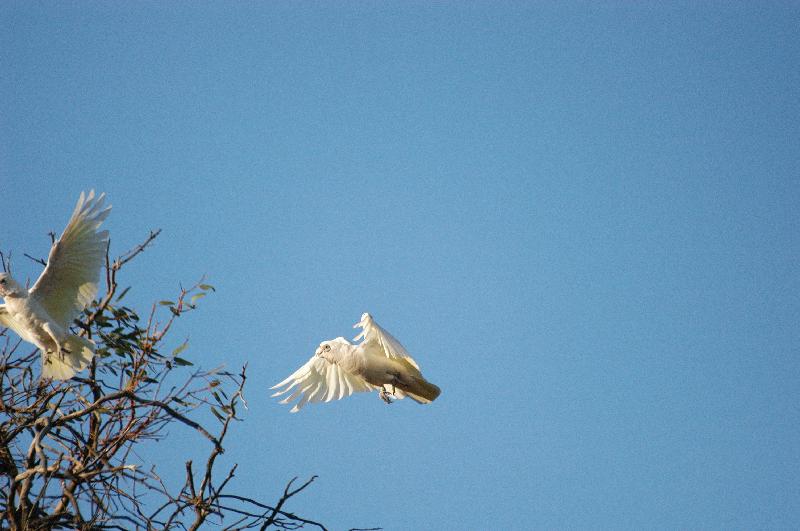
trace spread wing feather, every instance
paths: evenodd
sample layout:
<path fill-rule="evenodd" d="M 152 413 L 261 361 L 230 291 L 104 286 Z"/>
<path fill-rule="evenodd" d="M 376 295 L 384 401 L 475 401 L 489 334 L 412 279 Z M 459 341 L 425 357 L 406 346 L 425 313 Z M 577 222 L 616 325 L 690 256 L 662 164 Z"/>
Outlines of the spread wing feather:
<path fill-rule="evenodd" d="M 307 362 L 283 381 L 272 387 L 277 390 L 271 397 L 276 397 L 288 394 L 288 396 L 280 401 L 281 404 L 287 404 L 299 398 L 297 402 L 290 411 L 294 413 L 303 408 L 307 403 L 324 402 L 341 399 L 357 392 L 367 392 L 375 388 L 361 378 L 346 371 L 337 364 L 315 355 Z"/>
<path fill-rule="evenodd" d="M 54 320 L 63 326 L 69 325 L 97 295 L 99 276 L 108 243 L 108 231 L 97 231 L 109 213 L 110 207 L 103 208 L 104 194 L 96 197 L 93 190 L 86 196 L 82 192 L 71 218 L 58 241 L 51 247 L 47 265 L 30 292 L 40 303 Z"/>
<path fill-rule="evenodd" d="M 33 338 L 24 327 L 18 325 L 15 320 L 13 320 L 6 309 L 4 304 L 0 304 L 0 326 L 13 330 L 16 333 L 24 340 L 28 342 L 33 342 Z"/>
<path fill-rule="evenodd" d="M 361 327 L 362 331 L 353 339 L 356 340 L 363 338 L 365 347 L 376 347 L 380 351 L 388 358 L 406 362 L 418 371 L 420 370 L 417 363 L 406 350 L 401 343 L 388 332 L 376 323 L 370 314 L 367 313 L 362 316 L 362 320 L 354 326 Z"/>

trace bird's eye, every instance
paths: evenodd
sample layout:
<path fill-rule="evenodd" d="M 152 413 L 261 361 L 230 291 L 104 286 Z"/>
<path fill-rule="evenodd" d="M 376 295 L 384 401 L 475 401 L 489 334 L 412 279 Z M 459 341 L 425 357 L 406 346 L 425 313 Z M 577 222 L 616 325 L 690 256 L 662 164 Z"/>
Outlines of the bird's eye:
<path fill-rule="evenodd" d="M 5 282 L 7 282 L 5 278 L 1 279 L 0 280 L 0 284 L 4 284 L 3 285 L 7 283 Z"/>
<path fill-rule="evenodd" d="M 324 349 L 326 352 L 331 350 L 331 349 L 330 345 L 325 345 L 325 348 Z"/>

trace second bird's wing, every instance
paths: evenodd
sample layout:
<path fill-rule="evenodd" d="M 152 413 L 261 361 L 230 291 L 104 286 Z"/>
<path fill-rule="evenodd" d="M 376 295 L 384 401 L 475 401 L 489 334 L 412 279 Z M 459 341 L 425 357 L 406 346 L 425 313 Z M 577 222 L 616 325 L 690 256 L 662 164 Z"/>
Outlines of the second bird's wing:
<path fill-rule="evenodd" d="M 10 316 L 4 304 L 0 304 L 0 326 L 13 330 L 16 333 L 24 340 L 33 343 L 33 337 L 27 330 L 23 328 L 14 320 Z"/>
<path fill-rule="evenodd" d="M 362 332 L 357 335 L 354 340 L 362 338 L 364 347 L 374 347 L 369 350 L 381 353 L 387 357 L 401 362 L 405 362 L 418 371 L 419 367 L 417 363 L 406 350 L 401 343 L 388 332 L 376 323 L 370 314 L 366 313 L 362 316 L 361 321 L 355 324 L 353 328 L 362 327 Z"/>
<path fill-rule="evenodd" d="M 298 411 L 308 403 L 336 400 L 349 396 L 357 392 L 366 392 L 376 389 L 359 376 L 349 373 L 337 364 L 315 355 L 296 371 L 284 380 L 270 389 L 278 389 L 271 397 L 281 396 L 295 390 L 279 402 L 284 405 L 298 398 L 298 402 L 289 410 L 293 413 Z"/>

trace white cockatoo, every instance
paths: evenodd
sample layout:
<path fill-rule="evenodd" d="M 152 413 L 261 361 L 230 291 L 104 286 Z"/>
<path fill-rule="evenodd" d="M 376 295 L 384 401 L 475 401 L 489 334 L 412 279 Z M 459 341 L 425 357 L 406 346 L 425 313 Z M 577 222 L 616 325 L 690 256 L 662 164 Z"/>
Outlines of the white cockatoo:
<path fill-rule="evenodd" d="M 359 344 L 352 344 L 342 337 L 322 342 L 310 360 L 287 378 L 271 388 L 279 390 L 271 396 L 277 397 L 295 390 L 279 403 L 286 404 L 299 397 L 291 412 L 297 412 L 308 403 L 341 399 L 354 393 L 379 390 L 379 397 L 388 403 L 392 403 L 390 397 L 401 399 L 408 396 L 419 403 L 428 404 L 440 395 L 440 389 L 423 377 L 416 362 L 398 340 L 377 324 L 369 313 L 364 313 L 354 327 L 363 329 L 353 340 L 364 339 Z"/>
<path fill-rule="evenodd" d="M 0 305 L 0 325 L 13 330 L 24 340 L 33 344 L 41 350 L 43 362 L 42 377 L 66 380 L 85 368 L 94 356 L 94 345 L 90 340 L 70 333 L 70 326 L 97 294 L 99 278 L 108 244 L 108 231 L 97 231 L 110 212 L 110 207 L 103 208 L 104 193 L 96 197 L 93 190 L 87 195 L 81 194 L 71 218 L 58 241 L 51 248 L 46 267 L 30 290 L 21 285 L 7 273 L 0 273 L 0 293 L 5 303 Z"/>

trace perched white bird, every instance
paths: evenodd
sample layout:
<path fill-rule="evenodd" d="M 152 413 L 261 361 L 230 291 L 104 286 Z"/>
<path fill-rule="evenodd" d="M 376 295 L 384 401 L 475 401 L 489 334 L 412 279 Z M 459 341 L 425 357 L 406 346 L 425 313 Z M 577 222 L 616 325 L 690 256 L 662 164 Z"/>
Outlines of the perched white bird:
<path fill-rule="evenodd" d="M 70 325 L 94 299 L 97 293 L 100 270 L 103 264 L 108 242 L 108 231 L 97 232 L 99 227 L 109 213 L 110 207 L 103 208 L 104 194 L 96 198 L 93 190 L 86 196 L 82 192 L 72 216 L 58 241 L 53 244 L 49 254 L 47 265 L 33 287 L 29 290 L 18 283 L 7 273 L 0 273 L 0 295 L 4 298 L 5 304 L 0 304 L 0 325 L 12 329 L 24 340 L 33 344 L 41 350 L 43 362 L 42 377 L 63 380 L 71 378 L 76 372 L 84 369 L 94 356 L 94 345 L 90 340 L 70 333 Z"/>
<path fill-rule="evenodd" d="M 322 342 L 310 360 L 282 382 L 271 388 L 279 390 L 271 396 L 276 397 L 286 394 L 294 388 L 294 392 L 279 403 L 286 404 L 299 397 L 291 412 L 297 412 L 309 402 L 338 400 L 357 392 L 379 390 L 379 397 L 390 404 L 390 397 L 401 399 L 408 396 L 419 403 L 428 404 L 440 395 L 440 389 L 423 377 L 416 362 L 396 339 L 377 324 L 369 313 L 364 313 L 354 328 L 361 327 L 362 331 L 353 340 L 363 339 L 362 343 L 352 344 L 342 337 Z"/>

